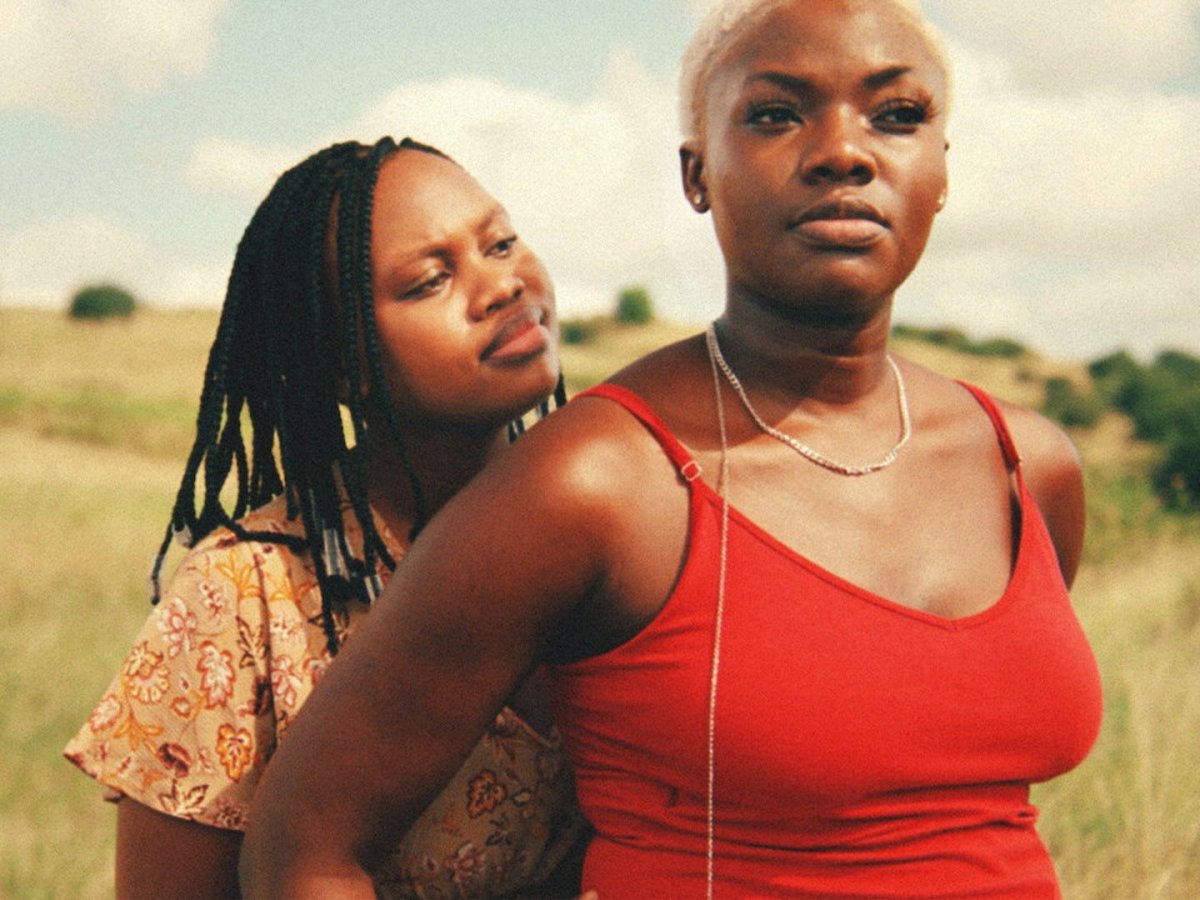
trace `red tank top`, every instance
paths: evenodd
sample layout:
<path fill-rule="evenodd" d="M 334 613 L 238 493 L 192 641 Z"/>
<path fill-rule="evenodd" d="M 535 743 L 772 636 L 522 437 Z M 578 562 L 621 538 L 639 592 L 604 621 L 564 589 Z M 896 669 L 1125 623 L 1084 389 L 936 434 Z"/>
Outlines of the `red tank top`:
<path fill-rule="evenodd" d="M 1094 657 L 1074 614 L 1044 522 L 1020 475 L 1018 456 L 999 411 L 984 393 L 970 388 L 993 422 L 1008 466 L 1015 473 L 1021 511 L 1019 549 L 1008 587 L 994 606 L 956 621 L 914 610 L 855 586 L 800 556 L 731 508 L 723 633 L 715 729 L 715 896 L 813 898 L 1048 898 L 1060 896 L 1054 868 L 1035 828 L 1037 810 L 1029 802 L 1029 784 L 1051 778 L 1079 764 L 1095 740 L 1101 716 L 1100 684 Z M 690 456 L 639 397 L 606 384 L 587 393 L 620 402 L 650 429 L 689 487 L 689 535 L 683 572 L 663 608 L 642 632 L 609 653 L 548 669 L 547 678 L 575 773 L 581 805 L 598 832 L 586 859 L 583 885 L 604 900 L 705 896 L 708 703 L 723 504 Z"/>

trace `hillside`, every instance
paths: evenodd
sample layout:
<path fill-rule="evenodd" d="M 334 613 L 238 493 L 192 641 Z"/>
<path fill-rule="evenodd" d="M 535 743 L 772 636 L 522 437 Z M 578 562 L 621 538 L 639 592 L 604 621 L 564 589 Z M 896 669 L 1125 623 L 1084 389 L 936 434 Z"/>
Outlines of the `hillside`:
<path fill-rule="evenodd" d="M 46 436 L 61 436 L 88 443 L 117 445 L 155 455 L 175 456 L 186 450 L 208 348 L 218 320 L 216 310 L 141 311 L 129 320 L 73 323 L 57 313 L 0 307 L 0 426 L 33 429 Z M 1064 363 L 1030 354 L 1017 360 L 972 356 L 910 338 L 895 339 L 896 352 L 949 376 L 977 383 L 1001 397 L 1026 406 L 1040 407 L 1047 379 L 1061 376 L 1083 384 L 1089 379 L 1084 364 Z M 595 342 L 563 346 L 561 353 L 570 392 L 575 393 L 653 349 L 698 332 L 701 326 L 654 321 L 646 325 L 600 324 Z M 1076 433 L 1089 460 L 1112 465 L 1144 456 L 1145 450 L 1130 439 L 1128 426 L 1115 420 L 1105 424 L 1098 434 Z"/>
<path fill-rule="evenodd" d="M 87 324 L 54 313 L 0 308 L 0 542 L 6 549 L 0 576 L 0 726 L 9 747 L 0 782 L 0 897 L 111 897 L 113 813 L 94 785 L 58 757 L 61 746 L 88 715 L 147 613 L 144 575 L 162 532 L 190 439 L 206 353 L 217 319 L 216 312 L 140 312 L 130 320 Z M 1143 476 L 1148 446 L 1133 440 L 1129 419 L 1110 412 L 1092 429 L 1074 432 L 1088 468 L 1090 535 L 1085 561 L 1072 595 L 1106 680 L 1106 722 L 1096 749 L 1082 767 L 1035 792 L 1043 811 L 1041 828 L 1072 900 L 1191 898 L 1200 888 L 1200 769 L 1194 761 L 1200 735 L 1200 531 L 1196 517 L 1165 512 Z M 1084 386 L 1090 378 L 1086 367 L 1027 355 L 1014 360 L 971 356 L 918 340 L 902 339 L 896 350 L 933 369 L 974 382 L 1014 402 L 1039 407 L 1048 380 L 1063 377 Z M 643 326 L 604 325 L 592 344 L 563 347 L 564 364 L 573 393 L 650 349 L 700 330 L 662 323 Z"/>

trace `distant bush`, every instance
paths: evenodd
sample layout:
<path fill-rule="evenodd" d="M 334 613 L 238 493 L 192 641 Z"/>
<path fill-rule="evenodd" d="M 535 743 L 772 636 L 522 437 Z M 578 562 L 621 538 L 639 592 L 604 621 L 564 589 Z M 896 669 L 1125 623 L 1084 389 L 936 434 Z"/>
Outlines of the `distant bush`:
<path fill-rule="evenodd" d="M 933 328 L 898 324 L 893 327 L 893 334 L 898 337 L 916 340 L 975 356 L 1014 359 L 1027 355 L 1029 351 L 1024 345 L 1010 338 L 997 337 L 976 341 L 971 339 L 960 329 L 949 327 L 941 327 Z"/>
<path fill-rule="evenodd" d="M 1089 370 L 1096 382 L 1098 390 L 1109 403 L 1131 417 L 1136 437 L 1157 444 L 1158 453 L 1151 469 L 1151 479 L 1157 493 L 1167 506 L 1177 509 L 1200 507 L 1200 358 L 1181 351 L 1169 350 L 1161 353 L 1150 366 L 1143 366 L 1124 351 L 1098 359 L 1089 365 Z"/>
<path fill-rule="evenodd" d="M 1020 358 L 1028 353 L 1027 347 L 1014 340 L 1009 338 L 998 337 L 971 343 L 969 351 L 973 355 L 1011 359 Z"/>
<path fill-rule="evenodd" d="M 597 327 L 593 321 L 584 319 L 575 318 L 562 321 L 559 327 L 561 340 L 564 344 L 573 345 L 587 344 L 594 342 L 597 336 Z"/>
<path fill-rule="evenodd" d="M 1182 351 L 1174 350 L 1164 350 L 1158 355 L 1152 367 L 1161 372 L 1165 373 L 1181 382 L 1200 383 L 1200 358 Z"/>
<path fill-rule="evenodd" d="M 1102 398 L 1091 392 L 1085 393 L 1080 391 L 1070 379 L 1059 377 L 1052 377 L 1045 382 L 1045 394 L 1042 410 L 1046 415 L 1068 428 L 1089 428 L 1095 425 L 1105 411 L 1105 405 Z"/>
<path fill-rule="evenodd" d="M 627 324 L 645 324 L 653 320 L 653 308 L 651 299 L 648 292 L 644 287 L 637 286 L 624 289 L 619 293 L 615 315 L 616 321 Z"/>
<path fill-rule="evenodd" d="M 1110 404 L 1128 414 L 1132 398 L 1132 393 L 1138 390 L 1138 386 L 1142 378 L 1142 367 L 1128 352 L 1122 350 L 1097 359 L 1088 364 L 1088 370 L 1098 389 Z"/>
<path fill-rule="evenodd" d="M 73 296 L 68 311 L 69 317 L 81 319 L 98 319 L 114 317 L 128 317 L 135 311 L 136 302 L 132 294 L 124 289 L 112 284 L 102 284 L 84 287 Z"/>
<path fill-rule="evenodd" d="M 1155 490 L 1170 509 L 1194 509 L 1200 506 L 1200 403 L 1185 410 L 1177 422 L 1175 429 L 1165 443 L 1152 475 Z"/>
<path fill-rule="evenodd" d="M 900 324 L 896 324 L 893 328 L 893 334 L 899 337 L 917 340 L 937 346 L 942 346 L 960 349 L 969 343 L 966 334 L 959 329 L 946 327 L 933 328 Z"/>

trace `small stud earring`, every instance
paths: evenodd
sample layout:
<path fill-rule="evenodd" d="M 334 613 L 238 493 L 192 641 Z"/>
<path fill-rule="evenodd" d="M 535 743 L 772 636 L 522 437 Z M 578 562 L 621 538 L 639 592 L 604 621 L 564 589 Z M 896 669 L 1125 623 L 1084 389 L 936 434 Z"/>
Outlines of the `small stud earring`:
<path fill-rule="evenodd" d="M 937 201 L 937 210 L 939 211 L 943 210 L 946 204 L 947 200 L 947 192 L 942 192 L 939 197 Z"/>

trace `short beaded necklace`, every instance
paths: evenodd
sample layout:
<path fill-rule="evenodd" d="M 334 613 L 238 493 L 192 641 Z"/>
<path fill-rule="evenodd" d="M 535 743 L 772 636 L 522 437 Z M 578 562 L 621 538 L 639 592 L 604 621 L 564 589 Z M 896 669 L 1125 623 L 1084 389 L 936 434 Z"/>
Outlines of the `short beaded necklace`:
<path fill-rule="evenodd" d="M 785 444 L 810 461 L 826 469 L 845 476 L 861 476 L 870 474 L 891 465 L 912 436 L 912 426 L 905 382 L 898 367 L 889 354 L 886 358 L 896 381 L 898 395 L 898 405 L 901 423 L 901 433 L 898 442 L 884 457 L 877 462 L 861 466 L 846 465 L 831 459 L 791 436 L 767 424 L 753 407 L 741 383 L 721 353 L 715 330 L 715 323 L 710 323 L 706 333 L 706 339 L 711 359 L 730 383 L 750 417 L 763 432 Z"/>

